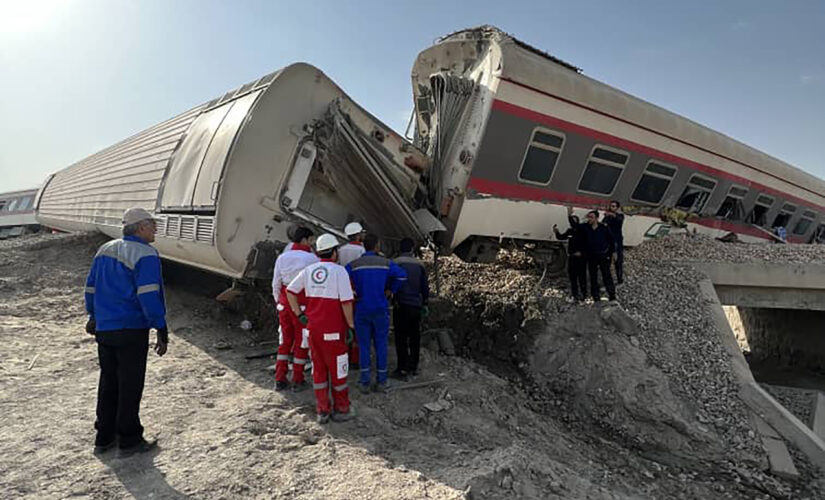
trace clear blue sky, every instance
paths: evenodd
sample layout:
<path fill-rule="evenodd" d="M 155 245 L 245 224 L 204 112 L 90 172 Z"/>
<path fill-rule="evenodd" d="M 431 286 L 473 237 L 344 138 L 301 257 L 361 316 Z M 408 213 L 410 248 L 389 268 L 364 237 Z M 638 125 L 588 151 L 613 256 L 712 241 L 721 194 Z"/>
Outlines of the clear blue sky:
<path fill-rule="evenodd" d="M 306 2 L 185 0 L 0 0 L 0 191 L 37 186 L 46 175 L 149 126 L 293 61 L 305 61 L 320 67 L 362 105 L 399 131 L 405 126 L 412 105 L 409 75 L 415 55 L 441 35 L 478 24 L 494 24 L 535 46 L 582 67 L 586 74 L 727 134 L 825 179 L 825 4 L 822 0 L 762 1 L 745 0 L 678 2 L 652 1 L 476 1 L 356 2 L 315 0 Z"/>

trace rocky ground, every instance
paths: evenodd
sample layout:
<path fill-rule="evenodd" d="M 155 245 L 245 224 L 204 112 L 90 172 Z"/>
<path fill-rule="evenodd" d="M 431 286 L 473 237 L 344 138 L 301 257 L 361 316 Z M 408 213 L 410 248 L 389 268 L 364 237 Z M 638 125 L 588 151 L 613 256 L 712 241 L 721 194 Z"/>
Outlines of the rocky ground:
<path fill-rule="evenodd" d="M 694 300 L 696 275 L 673 256 L 690 257 L 697 240 L 675 236 L 627 253 L 628 281 L 618 292 L 623 308 L 566 302 L 566 280 L 546 277 L 524 254 L 504 252 L 495 266 L 465 264 L 453 258 L 441 259 L 439 297 L 433 300 L 419 382 L 430 382 L 426 387 L 393 390 L 389 395 L 351 395 L 359 417 L 353 422 L 320 426 L 313 422 L 313 394 L 276 393 L 272 389 L 271 359 L 246 357 L 274 350 L 275 335 L 264 313 L 220 308 L 212 298 L 223 284 L 174 265 L 164 268 L 172 338 L 168 355 L 150 358 L 142 415 L 149 434 L 159 436 L 161 448 L 150 456 L 125 459 L 90 454 L 97 370 L 94 341 L 83 332 L 82 281 L 101 237 L 40 235 L 0 242 L 0 399 L 0 490 L 5 498 L 240 498 L 823 498 L 823 489 L 811 468 L 802 466 L 803 478 L 791 483 L 763 474 L 764 460 L 740 403 L 717 336 Z M 442 355 L 436 335 L 447 329 L 459 356 Z M 243 319 L 253 320 L 252 331 L 238 327 Z"/>

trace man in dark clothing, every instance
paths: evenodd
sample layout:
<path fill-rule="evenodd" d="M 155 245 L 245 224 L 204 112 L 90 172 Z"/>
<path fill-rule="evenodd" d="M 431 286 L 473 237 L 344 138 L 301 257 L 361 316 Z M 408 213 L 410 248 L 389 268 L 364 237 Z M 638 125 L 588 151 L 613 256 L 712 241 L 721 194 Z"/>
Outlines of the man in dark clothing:
<path fill-rule="evenodd" d="M 562 241 L 569 240 L 568 247 L 568 272 L 571 288 L 573 298 L 580 301 L 584 300 L 587 290 L 586 280 L 587 272 L 587 263 L 585 255 L 586 241 L 585 228 L 576 215 L 569 214 L 568 219 L 570 226 L 564 233 L 559 233 L 557 225 L 553 224 L 553 230 L 557 239 Z"/>
<path fill-rule="evenodd" d="M 141 208 L 132 208 L 125 212 L 123 218 L 123 238 L 107 242 L 98 250 L 87 278 L 85 291 L 86 309 L 89 315 L 86 332 L 96 337 L 100 370 L 97 407 L 95 454 L 99 455 L 119 444 L 121 457 L 152 450 L 157 443 L 145 440 L 139 414 L 146 369 L 150 327 L 157 331 L 157 343 L 154 349 L 160 357 L 167 351 L 168 333 L 160 259 L 157 251 L 149 245 L 155 240 L 155 221 L 149 212 Z"/>
<path fill-rule="evenodd" d="M 396 264 L 405 270 L 407 274 L 407 279 L 395 295 L 395 304 L 393 314 L 393 321 L 398 364 L 397 369 L 390 375 L 394 378 L 404 379 L 418 373 L 418 368 L 420 349 L 420 323 L 422 318 L 426 317 L 428 310 L 429 289 L 427 272 L 423 265 L 413 254 L 414 241 L 406 237 L 400 244 L 401 253 L 395 260 Z"/>
<path fill-rule="evenodd" d="M 603 221 L 607 226 L 613 238 L 614 244 L 615 258 L 614 262 L 617 284 L 623 284 L 623 230 L 624 214 L 622 213 L 620 203 L 614 200 L 610 202 L 608 210 L 605 214 Z"/>
<path fill-rule="evenodd" d="M 594 210 L 587 213 L 585 226 L 586 242 L 586 250 L 591 286 L 591 295 L 597 303 L 600 299 L 600 293 L 598 275 L 600 271 L 610 301 L 616 300 L 615 289 L 610 270 L 610 257 L 613 251 L 614 243 L 612 236 L 607 226 L 598 220 L 598 211 Z"/>

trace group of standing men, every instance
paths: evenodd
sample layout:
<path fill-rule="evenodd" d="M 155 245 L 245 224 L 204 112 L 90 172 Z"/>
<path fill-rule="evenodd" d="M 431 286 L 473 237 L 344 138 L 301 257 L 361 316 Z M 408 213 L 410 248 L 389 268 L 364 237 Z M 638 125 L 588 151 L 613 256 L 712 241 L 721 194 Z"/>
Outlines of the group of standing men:
<path fill-rule="evenodd" d="M 293 364 L 292 391 L 305 389 L 304 367 L 310 354 L 319 422 L 345 421 L 355 417 L 349 402 L 347 379 L 350 365 L 357 364 L 360 371 L 358 385 L 361 392 L 386 392 L 388 385 L 388 343 L 391 300 L 395 302 L 394 318 L 398 367 L 394 374 L 400 378 L 417 373 L 420 343 L 420 319 L 426 315 L 429 291 L 426 271 L 420 261 L 413 256 L 414 242 L 410 239 L 401 240 L 401 254 L 394 262 L 379 253 L 379 238 L 375 235 L 366 233 L 360 223 L 349 223 L 344 231 L 350 241 L 342 246 L 331 233 L 317 237 L 314 254 L 311 248 L 313 232 L 304 226 L 295 230 L 291 243 L 276 260 L 272 283 L 273 295 L 278 308 L 280 337 L 276 363 L 276 391 L 289 388 L 287 375 L 290 358 Z M 372 349 L 375 353 L 375 384 L 372 383 Z"/>
<path fill-rule="evenodd" d="M 558 240 L 568 240 L 568 270 L 572 295 L 575 300 L 584 301 L 587 293 L 587 275 L 589 271 L 591 296 L 595 302 L 599 302 L 601 296 L 599 278 L 600 273 L 610 301 L 616 301 L 616 290 L 611 271 L 611 261 L 615 270 L 617 284 L 623 284 L 623 228 L 624 217 L 619 201 L 612 201 L 600 222 L 598 210 L 592 210 L 586 214 L 586 222 L 581 223 L 578 217 L 572 214 L 572 208 L 568 206 L 568 219 L 570 226 L 564 233 L 559 233 L 557 225 L 552 226 Z"/>

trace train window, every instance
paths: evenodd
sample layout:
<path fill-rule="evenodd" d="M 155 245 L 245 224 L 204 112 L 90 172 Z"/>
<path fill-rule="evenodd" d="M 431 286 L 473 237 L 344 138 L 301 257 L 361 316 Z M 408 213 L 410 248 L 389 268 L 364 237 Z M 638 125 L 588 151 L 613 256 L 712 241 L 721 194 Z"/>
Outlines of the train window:
<path fill-rule="evenodd" d="M 651 161 L 646 168 L 631 196 L 632 200 L 646 203 L 659 204 L 676 173 L 676 168 Z"/>
<path fill-rule="evenodd" d="M 16 210 L 20 210 L 20 211 L 29 209 L 33 198 L 31 196 L 27 196 L 27 197 L 22 198 Z"/>
<path fill-rule="evenodd" d="M 15 198 L 10 201 L 6 208 L 7 211 L 11 212 L 17 210 L 17 206 L 19 202 L 19 198 Z"/>
<path fill-rule="evenodd" d="M 753 224 L 763 227 L 767 225 L 767 214 L 775 201 L 772 197 L 765 195 L 759 195 L 752 211 L 748 216 L 747 221 Z"/>
<path fill-rule="evenodd" d="M 782 207 L 780 213 L 775 217 L 771 227 L 783 227 L 787 228 L 788 225 L 793 216 L 794 212 L 796 211 L 797 207 L 791 204 L 785 203 Z"/>
<path fill-rule="evenodd" d="M 802 217 L 799 221 L 798 221 L 793 230 L 793 234 L 799 235 L 803 235 L 807 233 L 816 217 L 816 213 L 809 211 L 804 211 Z"/>
<path fill-rule="evenodd" d="M 604 146 L 598 145 L 593 150 L 585 168 L 579 183 L 578 190 L 581 191 L 603 195 L 611 195 L 614 189 L 628 160 L 628 153 L 622 151 L 610 149 Z"/>
<path fill-rule="evenodd" d="M 718 217 L 726 220 L 737 221 L 744 220 L 745 216 L 744 206 L 742 201 L 748 191 L 747 189 L 737 186 L 732 186 L 729 191 L 725 199 L 715 215 Z"/>
<path fill-rule="evenodd" d="M 523 181 L 545 185 L 549 183 L 561 152 L 564 141 L 564 136 L 555 132 L 543 129 L 534 129 L 530 143 L 524 157 L 519 174 L 519 179 Z"/>
<path fill-rule="evenodd" d="M 4 211 L 6 206 L 7 202 L 6 200 L 0 200 L 0 211 Z"/>
<path fill-rule="evenodd" d="M 682 194 L 676 204 L 677 208 L 695 213 L 700 213 L 710 197 L 716 185 L 716 181 L 703 177 L 694 174 L 689 180 Z"/>

